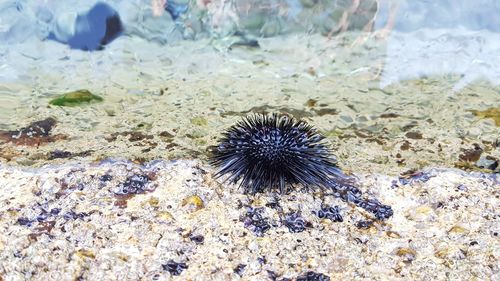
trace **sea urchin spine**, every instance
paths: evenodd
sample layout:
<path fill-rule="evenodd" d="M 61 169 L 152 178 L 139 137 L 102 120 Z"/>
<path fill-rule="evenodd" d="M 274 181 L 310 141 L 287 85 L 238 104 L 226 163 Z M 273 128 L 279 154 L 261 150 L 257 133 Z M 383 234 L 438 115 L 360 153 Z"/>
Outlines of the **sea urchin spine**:
<path fill-rule="evenodd" d="M 377 218 L 383 219 L 392 216 L 391 208 L 381 204 L 374 200 L 363 199 L 361 192 L 354 184 L 354 179 L 344 174 L 336 165 L 336 161 L 329 149 L 323 142 L 324 137 L 317 132 L 312 126 L 301 120 L 297 120 L 288 116 L 275 114 L 270 115 L 262 114 L 257 114 L 245 118 L 227 130 L 224 134 L 218 146 L 212 148 L 211 163 L 219 169 L 215 176 L 229 175 L 228 180 L 235 183 L 241 180 L 241 185 L 247 193 L 263 192 L 266 188 L 273 189 L 277 188 L 284 194 L 286 186 L 302 185 L 307 188 L 318 187 L 333 190 L 336 196 L 361 207 L 375 214 Z M 382 215 L 378 210 L 380 208 L 384 210 Z"/>

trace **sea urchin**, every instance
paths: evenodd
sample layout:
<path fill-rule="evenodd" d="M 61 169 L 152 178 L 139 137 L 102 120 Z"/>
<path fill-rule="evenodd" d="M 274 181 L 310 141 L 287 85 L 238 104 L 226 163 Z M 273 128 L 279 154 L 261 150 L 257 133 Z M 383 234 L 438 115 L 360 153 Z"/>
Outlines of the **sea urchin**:
<path fill-rule="evenodd" d="M 285 192 L 285 186 L 299 184 L 305 187 L 330 187 L 332 179 L 344 181 L 350 179 L 336 167 L 336 161 L 329 150 L 322 142 L 323 138 L 312 126 L 301 120 L 297 120 L 288 116 L 275 114 L 270 115 L 256 114 L 245 118 L 227 130 L 217 146 L 212 149 L 212 164 L 219 168 L 216 178 L 229 173 L 228 180 L 234 183 L 242 179 L 241 184 L 245 192 L 252 193 L 260 192 L 268 188 L 279 188 L 281 193 Z"/>
<path fill-rule="evenodd" d="M 211 163 L 219 169 L 215 176 L 229 175 L 227 180 L 235 183 L 241 180 L 240 184 L 246 193 L 262 192 L 266 189 L 274 189 L 278 188 L 281 193 L 285 193 L 285 186 L 301 185 L 307 188 L 312 187 L 318 187 L 332 191 L 333 195 L 364 209 L 373 214 L 378 219 L 383 220 L 392 216 L 393 212 L 390 206 L 384 205 L 377 200 L 363 197 L 362 192 L 356 187 L 354 178 L 346 175 L 336 166 L 336 161 L 330 150 L 323 142 L 324 137 L 317 132 L 312 126 L 301 120 L 297 120 L 288 116 L 275 114 L 270 115 L 262 114 L 256 114 L 245 118 L 228 129 L 224 134 L 218 146 L 212 147 Z"/>

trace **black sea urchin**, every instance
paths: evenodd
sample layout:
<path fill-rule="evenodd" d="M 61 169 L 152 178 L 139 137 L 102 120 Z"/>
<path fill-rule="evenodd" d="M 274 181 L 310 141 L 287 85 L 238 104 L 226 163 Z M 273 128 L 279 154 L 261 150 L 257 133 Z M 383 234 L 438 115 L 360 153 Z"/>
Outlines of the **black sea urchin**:
<path fill-rule="evenodd" d="M 219 169 L 215 176 L 229 175 L 228 180 L 235 183 L 241 180 L 241 185 L 246 193 L 263 192 L 266 188 L 273 189 L 278 188 L 281 193 L 285 192 L 285 185 L 293 186 L 298 184 L 307 188 L 312 187 L 319 187 L 333 191 L 334 195 L 354 204 L 374 214 L 377 219 L 385 219 L 392 216 L 392 210 L 389 206 L 381 204 L 377 200 L 363 198 L 361 192 L 354 184 L 354 179 L 344 174 L 336 165 L 336 161 L 328 148 L 323 142 L 324 137 L 317 132 L 312 126 L 301 120 L 297 120 L 288 116 L 275 114 L 270 115 L 262 114 L 257 114 L 245 118 L 227 130 L 224 134 L 218 146 L 212 147 L 211 163 Z"/>
<path fill-rule="evenodd" d="M 247 193 L 253 193 L 260 192 L 267 188 L 278 188 L 283 194 L 286 185 L 300 184 L 306 187 L 329 187 L 332 179 L 339 179 L 343 181 L 349 179 L 336 166 L 336 161 L 322 141 L 324 137 L 317 133 L 313 127 L 305 122 L 283 115 L 263 115 L 258 114 L 247 117 L 233 126 L 225 133 L 218 146 L 213 149 L 212 164 L 219 168 L 216 177 L 226 174 L 230 175 L 228 180 L 235 183 L 242 178 L 241 185 Z"/>

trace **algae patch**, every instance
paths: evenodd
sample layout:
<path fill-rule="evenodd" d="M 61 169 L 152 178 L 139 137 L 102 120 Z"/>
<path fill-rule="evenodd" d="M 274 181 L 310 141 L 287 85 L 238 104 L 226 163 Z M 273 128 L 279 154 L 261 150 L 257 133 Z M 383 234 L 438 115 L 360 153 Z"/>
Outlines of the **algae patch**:
<path fill-rule="evenodd" d="M 69 92 L 58 96 L 51 100 L 48 104 L 59 106 L 77 106 L 83 103 L 98 102 L 104 101 L 102 97 L 93 94 L 87 90 L 76 90 L 78 91 Z"/>
<path fill-rule="evenodd" d="M 477 117 L 481 119 L 490 118 L 494 120 L 496 126 L 499 127 L 500 125 L 500 108 L 490 108 L 482 111 L 476 110 L 471 110 L 472 113 Z"/>

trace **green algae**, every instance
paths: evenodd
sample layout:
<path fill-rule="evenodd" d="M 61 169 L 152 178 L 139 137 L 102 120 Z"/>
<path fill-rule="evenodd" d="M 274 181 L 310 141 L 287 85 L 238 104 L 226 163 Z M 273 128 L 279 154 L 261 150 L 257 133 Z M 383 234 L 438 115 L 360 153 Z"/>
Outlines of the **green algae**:
<path fill-rule="evenodd" d="M 489 118 L 494 120 L 496 126 L 499 127 L 500 127 L 500 108 L 490 108 L 482 111 L 476 110 L 472 110 L 471 112 L 477 117 L 481 119 Z"/>
<path fill-rule="evenodd" d="M 63 94 L 56 97 L 49 102 L 49 104 L 59 106 L 77 106 L 83 103 L 98 102 L 103 101 L 103 98 L 99 96 L 93 94 L 87 90 L 83 89 Z"/>

